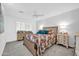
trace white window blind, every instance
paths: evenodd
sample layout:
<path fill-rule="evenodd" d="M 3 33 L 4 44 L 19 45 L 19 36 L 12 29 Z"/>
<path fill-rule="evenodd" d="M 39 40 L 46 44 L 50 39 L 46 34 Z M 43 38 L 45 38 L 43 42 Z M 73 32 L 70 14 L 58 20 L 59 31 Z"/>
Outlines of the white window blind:
<path fill-rule="evenodd" d="M 31 31 L 32 29 L 31 30 L 31 25 L 29 24 L 27 24 L 23 22 L 16 22 L 16 31 Z"/>

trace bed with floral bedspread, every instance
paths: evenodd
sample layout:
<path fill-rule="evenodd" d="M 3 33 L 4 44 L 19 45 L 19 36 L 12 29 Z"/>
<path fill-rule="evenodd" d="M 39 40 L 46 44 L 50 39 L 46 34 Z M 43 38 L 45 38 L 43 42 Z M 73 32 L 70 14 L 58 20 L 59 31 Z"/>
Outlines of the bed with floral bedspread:
<path fill-rule="evenodd" d="M 25 38 L 27 40 L 29 40 L 35 43 L 36 54 L 38 55 L 42 55 L 46 49 L 53 45 L 54 43 L 55 45 L 56 40 L 55 42 L 56 38 L 55 34 L 27 34 Z"/>

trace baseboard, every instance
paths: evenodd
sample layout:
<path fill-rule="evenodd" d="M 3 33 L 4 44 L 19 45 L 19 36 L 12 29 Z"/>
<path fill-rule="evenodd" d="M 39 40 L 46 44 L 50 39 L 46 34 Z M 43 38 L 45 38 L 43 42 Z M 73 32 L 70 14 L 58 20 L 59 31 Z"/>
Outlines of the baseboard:
<path fill-rule="evenodd" d="M 5 43 L 1 54 L 1 57 L 3 53 L 6 45 L 6 41 Z"/>
<path fill-rule="evenodd" d="M 16 40 L 12 41 L 9 41 L 5 43 L 10 43 L 18 41 Z"/>
<path fill-rule="evenodd" d="M 68 46 L 69 48 L 73 48 L 74 50 L 75 47 Z"/>
<path fill-rule="evenodd" d="M 57 44 L 57 45 L 61 45 L 61 46 L 65 47 L 65 46 L 61 44 Z M 74 47 L 68 46 L 68 48 L 73 48 L 74 50 Z"/>

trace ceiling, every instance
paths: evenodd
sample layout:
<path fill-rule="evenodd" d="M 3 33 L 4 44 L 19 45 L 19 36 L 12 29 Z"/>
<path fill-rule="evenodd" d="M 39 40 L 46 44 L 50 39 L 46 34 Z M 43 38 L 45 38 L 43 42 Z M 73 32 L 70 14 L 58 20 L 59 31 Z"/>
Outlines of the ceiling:
<path fill-rule="evenodd" d="M 71 10 L 79 8 L 79 3 L 2 3 L 3 11 L 5 14 L 5 16 L 10 17 L 23 19 L 27 19 L 31 20 L 35 18 L 37 15 L 38 17 L 38 19 L 47 18 L 45 17 L 55 16 L 59 14 L 61 14 L 68 11 L 72 11 Z"/>

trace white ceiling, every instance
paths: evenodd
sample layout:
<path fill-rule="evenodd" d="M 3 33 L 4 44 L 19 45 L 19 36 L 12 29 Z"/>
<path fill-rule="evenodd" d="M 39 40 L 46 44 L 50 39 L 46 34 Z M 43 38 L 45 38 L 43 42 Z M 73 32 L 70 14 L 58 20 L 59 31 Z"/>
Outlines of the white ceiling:
<path fill-rule="evenodd" d="M 11 17 L 25 19 L 30 19 L 28 20 L 34 19 L 35 16 L 33 16 L 35 12 L 39 15 L 43 15 L 38 17 L 39 18 L 45 18 L 51 16 L 55 16 L 62 13 L 75 9 L 79 8 L 79 3 L 2 3 L 3 11 L 7 17 Z"/>

